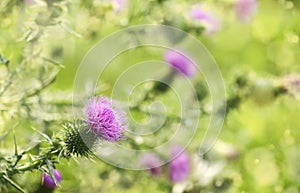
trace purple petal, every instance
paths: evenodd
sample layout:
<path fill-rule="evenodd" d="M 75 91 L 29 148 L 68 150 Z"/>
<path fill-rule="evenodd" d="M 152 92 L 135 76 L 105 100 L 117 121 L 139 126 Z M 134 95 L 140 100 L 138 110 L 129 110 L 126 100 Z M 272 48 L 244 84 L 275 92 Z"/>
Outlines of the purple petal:
<path fill-rule="evenodd" d="M 90 99 L 85 108 L 86 121 L 89 126 L 91 131 L 101 138 L 110 141 L 114 141 L 121 140 L 123 137 L 122 132 L 127 129 L 127 120 L 123 111 L 114 107 L 112 101 L 105 97 L 95 97 L 91 99 Z"/>
<path fill-rule="evenodd" d="M 42 179 L 42 184 L 46 187 L 50 189 L 54 189 L 56 186 L 55 182 L 52 180 L 51 176 L 47 174 L 43 174 Z M 59 171 L 55 169 L 53 172 L 53 174 L 58 184 L 59 183 L 60 183 L 62 179 L 61 175 Z"/>

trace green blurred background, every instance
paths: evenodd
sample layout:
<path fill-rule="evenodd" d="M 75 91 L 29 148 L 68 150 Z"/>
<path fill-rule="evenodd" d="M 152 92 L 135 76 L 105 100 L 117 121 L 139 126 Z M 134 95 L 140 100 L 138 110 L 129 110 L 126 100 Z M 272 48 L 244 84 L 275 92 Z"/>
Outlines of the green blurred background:
<path fill-rule="evenodd" d="M 300 52 L 299 45 L 300 23 L 300 1 L 270 0 L 258 1 L 257 10 L 252 20 L 247 23 L 239 22 L 234 11 L 236 0 L 212 0 L 204 1 L 170 0 L 152 0 L 146 1 L 128 0 L 124 7 L 118 7 L 115 1 L 79 0 L 69 1 L 58 0 L 54 10 L 49 11 L 42 1 L 24 3 L 16 0 L 0 0 L 0 53 L 5 55 L 14 69 L 24 61 L 28 65 L 25 78 L 15 84 L 16 93 L 22 87 L 31 88 L 35 81 L 23 81 L 35 77 L 34 69 L 41 68 L 38 58 L 40 53 L 51 58 L 64 66 L 59 72 L 54 83 L 48 87 L 45 95 L 57 102 L 71 102 L 74 77 L 78 66 L 85 55 L 96 43 L 106 36 L 122 28 L 142 24 L 166 24 L 181 28 L 197 38 L 208 48 L 221 70 L 229 95 L 232 91 L 230 86 L 235 76 L 244 73 L 252 73 L 259 77 L 271 79 L 300 71 Z M 295 193 L 300 192 L 300 123 L 298 119 L 300 110 L 300 103 L 292 97 L 283 95 L 275 99 L 265 98 L 261 104 L 251 98 L 243 99 L 240 106 L 229 113 L 219 137 L 220 142 L 210 152 L 208 158 L 210 164 L 220 161 L 225 164 L 224 168 L 206 185 L 200 187 L 196 190 L 186 192 L 238 192 L 248 193 L 252 192 L 263 193 L 272 192 Z M 165 176 L 156 178 L 144 171 L 129 171 L 115 168 L 99 160 L 93 162 L 87 159 L 63 160 L 57 167 L 63 174 L 62 184 L 54 192 L 152 192 L 172 192 L 172 185 Z M 25 146 L 34 134 L 32 126 L 40 128 L 40 119 L 30 120 L 24 118 L 23 112 L 12 104 L 9 111 L 1 109 L 0 132 L 4 132 L 18 122 L 15 130 L 19 146 Z M 195 29 L 199 28 L 189 18 L 190 7 L 201 2 L 216 14 L 222 25 L 215 34 L 206 34 Z M 136 63 L 148 59 L 162 59 L 160 53 L 152 50 L 138 49 L 135 53 L 135 58 L 125 54 L 117 61 L 120 65 Z M 18 176 L 18 182 L 27 188 L 29 192 L 34 192 L 40 184 L 40 172 L 33 172 Z M 114 80 L 119 73 L 118 69 L 112 69 L 105 78 L 104 93 L 109 91 Z M 188 150 L 191 155 L 195 154 L 203 136 L 201 126 Z M 9 135 L 0 145 L 3 150 L 13 149 L 13 136 Z M 60 126 L 49 124 L 40 129 L 50 134 L 60 130 Z M 54 19 L 58 23 L 48 24 L 48 13 L 58 13 Z M 234 159 L 228 159 L 228 147 L 238 154 Z M 0 67 L 1 85 L 7 72 Z M 36 39 L 40 31 L 42 36 L 35 41 L 27 41 L 28 36 Z M 64 116 L 64 114 L 53 115 L 45 113 L 41 116 Z M 45 70 L 50 73 L 53 68 L 50 67 Z M 203 118 L 203 122 L 208 122 L 207 118 Z M 268 88 L 261 88 L 263 92 Z"/>

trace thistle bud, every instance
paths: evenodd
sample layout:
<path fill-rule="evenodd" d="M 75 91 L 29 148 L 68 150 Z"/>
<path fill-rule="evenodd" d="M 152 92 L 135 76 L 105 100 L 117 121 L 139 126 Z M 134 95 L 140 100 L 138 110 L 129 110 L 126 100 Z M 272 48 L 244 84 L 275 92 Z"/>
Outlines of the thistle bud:
<path fill-rule="evenodd" d="M 62 177 L 59 171 L 55 169 L 54 171 L 53 169 L 53 175 L 56 180 L 56 184 L 53 180 L 50 175 L 49 175 L 45 173 L 42 176 L 42 182 L 43 186 L 44 186 L 50 189 L 53 189 L 57 187 L 57 183 L 58 184 L 61 182 L 62 178 Z"/>
<path fill-rule="evenodd" d="M 97 137 L 90 132 L 88 130 L 86 126 L 83 122 L 78 121 L 76 122 L 70 122 L 66 124 L 65 123 L 64 138 L 64 147 L 66 154 L 66 156 L 77 156 L 88 157 L 92 155 L 91 149 L 92 149 Z"/>

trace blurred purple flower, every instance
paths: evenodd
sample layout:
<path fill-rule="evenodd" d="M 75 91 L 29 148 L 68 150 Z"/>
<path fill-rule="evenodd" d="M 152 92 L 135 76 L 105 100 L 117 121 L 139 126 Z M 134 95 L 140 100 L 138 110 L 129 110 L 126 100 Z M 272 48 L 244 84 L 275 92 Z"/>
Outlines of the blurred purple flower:
<path fill-rule="evenodd" d="M 160 166 L 162 161 L 161 160 L 158 156 L 152 153 L 146 153 L 141 159 L 141 165 L 146 168 L 150 170 L 148 171 L 154 176 L 159 176 L 161 174 L 162 170 L 162 168 Z"/>
<path fill-rule="evenodd" d="M 34 0 L 24 0 L 25 4 L 29 4 L 29 5 L 34 3 Z"/>
<path fill-rule="evenodd" d="M 236 4 L 236 14 L 238 19 L 242 22 L 250 22 L 253 17 L 254 17 L 256 10 L 257 4 L 256 0 L 238 0 Z"/>
<path fill-rule="evenodd" d="M 124 112 L 119 109 L 115 108 L 112 101 L 105 97 L 95 97 L 90 99 L 87 104 L 85 108 L 85 112 L 87 120 L 86 121 L 89 126 L 90 130 L 99 137 L 105 140 L 111 141 L 115 141 L 120 140 L 123 138 L 122 132 L 127 129 L 127 120 Z"/>
<path fill-rule="evenodd" d="M 42 176 L 42 184 L 46 187 L 50 189 L 54 189 L 56 186 L 55 182 L 52 180 L 51 176 L 45 173 Z M 53 172 L 53 174 L 58 184 L 59 183 L 60 183 L 62 179 L 62 177 L 59 171 L 55 169 Z"/>
<path fill-rule="evenodd" d="M 114 10 L 118 12 L 119 11 L 120 11 L 126 7 L 127 5 L 127 0 L 112 0 L 113 6 L 114 6 Z"/>
<path fill-rule="evenodd" d="M 206 30 L 206 33 L 210 34 L 214 34 L 215 33 L 219 30 L 221 25 L 220 22 L 216 16 L 211 12 L 209 12 L 203 11 L 200 5 L 194 6 L 191 11 L 191 17 L 196 20 L 200 21 L 204 26 Z"/>
<path fill-rule="evenodd" d="M 192 61 L 185 55 L 181 52 L 177 50 L 168 50 L 164 55 L 164 60 L 167 62 L 175 69 L 180 73 L 188 77 L 191 77 L 195 75 L 197 71 L 196 70 Z"/>
<path fill-rule="evenodd" d="M 190 172 L 190 160 L 188 155 L 182 148 L 178 146 L 174 146 L 171 151 L 172 160 L 169 164 L 169 179 L 173 182 L 179 182 L 185 180 L 188 176 Z"/>

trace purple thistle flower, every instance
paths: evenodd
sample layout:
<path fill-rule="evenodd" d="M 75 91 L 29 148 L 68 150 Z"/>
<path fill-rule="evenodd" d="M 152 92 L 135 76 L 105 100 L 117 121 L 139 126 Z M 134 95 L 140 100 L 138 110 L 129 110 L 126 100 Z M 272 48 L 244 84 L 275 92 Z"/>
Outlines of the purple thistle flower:
<path fill-rule="evenodd" d="M 148 171 L 154 176 L 159 176 L 161 174 L 162 170 L 161 166 L 160 168 L 161 163 L 161 159 L 159 157 L 152 153 L 148 153 L 144 155 L 141 159 L 141 161 L 140 161 L 142 166 L 150 170 Z"/>
<path fill-rule="evenodd" d="M 207 34 L 213 34 L 217 32 L 220 28 L 220 22 L 215 15 L 211 12 L 207 12 L 203 11 L 200 5 L 198 5 L 193 8 L 192 9 L 190 13 L 191 13 L 191 17 L 196 20 L 200 21 L 204 26 Z"/>
<path fill-rule="evenodd" d="M 181 52 L 177 50 L 168 50 L 164 55 L 164 60 L 170 64 L 171 66 L 172 67 L 180 73 L 188 77 L 191 77 L 195 75 L 197 71 L 196 70 L 192 61 L 185 55 Z"/>
<path fill-rule="evenodd" d="M 238 0 L 236 4 L 236 14 L 238 18 L 241 22 L 251 22 L 249 21 L 253 18 L 256 11 L 257 4 L 256 0 Z"/>
<path fill-rule="evenodd" d="M 190 170 L 190 160 L 188 155 L 181 147 L 177 146 L 174 146 L 171 151 L 171 155 L 173 160 L 169 163 L 169 179 L 173 182 L 179 182 L 184 180 L 188 177 Z"/>
<path fill-rule="evenodd" d="M 127 120 L 125 114 L 122 110 L 115 108 L 112 101 L 105 97 L 95 97 L 90 99 L 87 104 L 85 108 L 85 112 L 87 120 L 86 121 L 91 131 L 99 137 L 105 140 L 111 141 L 115 141 L 120 140 L 123 138 L 122 132 L 127 129 Z"/>
<path fill-rule="evenodd" d="M 42 184 L 46 187 L 50 189 L 54 189 L 56 186 L 55 182 L 52 180 L 51 176 L 45 173 L 42 176 Z M 62 179 L 62 177 L 59 171 L 55 169 L 53 172 L 53 174 L 58 184 L 59 183 L 60 183 Z"/>

